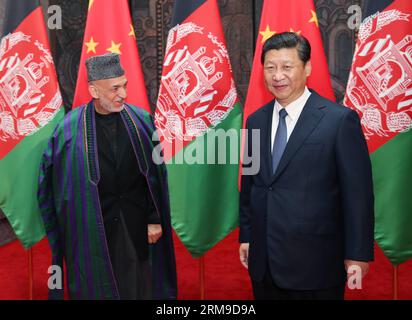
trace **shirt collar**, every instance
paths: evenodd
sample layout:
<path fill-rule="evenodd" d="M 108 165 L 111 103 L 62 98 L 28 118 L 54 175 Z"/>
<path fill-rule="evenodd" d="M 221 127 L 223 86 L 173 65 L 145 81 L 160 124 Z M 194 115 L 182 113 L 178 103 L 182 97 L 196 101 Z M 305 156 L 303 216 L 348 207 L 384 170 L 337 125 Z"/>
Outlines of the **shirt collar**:
<path fill-rule="evenodd" d="M 300 97 L 291 103 L 285 108 L 287 112 L 289 117 L 294 121 L 296 121 L 299 116 L 311 93 L 306 86 L 305 87 L 304 91 Z M 283 108 L 276 99 L 275 104 L 275 109 L 277 113 L 279 115 L 279 111 Z"/>

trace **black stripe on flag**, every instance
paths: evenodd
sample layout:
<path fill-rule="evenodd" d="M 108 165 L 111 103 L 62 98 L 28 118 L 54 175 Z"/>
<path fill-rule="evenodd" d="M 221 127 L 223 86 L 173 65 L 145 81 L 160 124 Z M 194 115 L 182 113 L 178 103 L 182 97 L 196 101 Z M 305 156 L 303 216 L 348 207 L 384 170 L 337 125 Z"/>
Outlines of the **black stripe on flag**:
<path fill-rule="evenodd" d="M 363 16 L 363 20 L 364 19 L 373 14 L 379 11 L 381 12 L 394 2 L 394 0 L 369 0 L 369 1 L 367 4 L 365 12 Z"/>
<path fill-rule="evenodd" d="M 5 11 L 5 19 L 3 27 L 2 37 L 10 33 L 12 33 L 29 14 L 40 5 L 39 0 L 23 0 L 25 1 L 17 0 L 6 0 Z"/>
<path fill-rule="evenodd" d="M 196 10 L 204 3 L 209 0 L 176 0 L 174 6 L 171 27 L 173 27 L 178 24 L 182 23 Z"/>

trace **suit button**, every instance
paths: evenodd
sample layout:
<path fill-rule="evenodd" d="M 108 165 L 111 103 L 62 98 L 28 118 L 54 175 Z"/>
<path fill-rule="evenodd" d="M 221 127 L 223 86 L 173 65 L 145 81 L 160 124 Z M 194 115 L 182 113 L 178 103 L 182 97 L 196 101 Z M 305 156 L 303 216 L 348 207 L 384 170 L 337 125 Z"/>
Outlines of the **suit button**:
<path fill-rule="evenodd" d="M 118 222 L 119 220 L 119 218 L 118 217 L 114 217 L 113 220 L 114 222 Z"/>
<path fill-rule="evenodd" d="M 273 187 L 269 187 L 269 191 L 273 191 Z"/>

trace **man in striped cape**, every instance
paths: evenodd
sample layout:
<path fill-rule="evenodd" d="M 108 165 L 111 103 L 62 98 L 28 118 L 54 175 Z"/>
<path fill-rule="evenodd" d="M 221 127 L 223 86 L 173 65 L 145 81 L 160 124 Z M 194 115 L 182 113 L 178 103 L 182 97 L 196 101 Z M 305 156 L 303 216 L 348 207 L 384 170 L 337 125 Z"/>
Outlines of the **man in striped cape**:
<path fill-rule="evenodd" d="M 118 54 L 107 54 L 93 57 L 86 61 L 90 94 L 94 100 L 71 111 L 57 127 L 44 153 L 40 170 L 38 198 L 45 227 L 52 250 L 53 264 L 63 269 L 63 259 L 66 265 L 68 294 L 71 299 L 176 299 L 176 274 L 170 220 L 169 199 L 165 166 L 155 159 L 154 127 L 151 115 L 144 110 L 125 103 L 127 80 Z M 49 290 L 50 298 L 63 298 L 63 286 L 55 286 Z"/>

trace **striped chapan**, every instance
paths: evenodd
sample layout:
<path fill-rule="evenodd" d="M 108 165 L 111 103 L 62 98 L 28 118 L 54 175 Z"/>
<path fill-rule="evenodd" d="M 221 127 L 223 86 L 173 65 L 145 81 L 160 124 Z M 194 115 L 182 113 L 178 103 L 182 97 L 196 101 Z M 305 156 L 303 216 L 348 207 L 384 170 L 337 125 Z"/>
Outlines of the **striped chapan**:
<path fill-rule="evenodd" d="M 71 299 L 118 299 L 119 295 L 109 257 L 97 187 L 100 177 L 97 152 L 94 109 L 93 102 L 75 109 L 68 114 L 56 129 L 43 156 L 40 172 L 38 197 L 44 223 L 52 251 L 52 264 L 62 267 L 64 258 L 66 266 L 68 291 Z M 153 299 L 175 299 L 177 295 L 175 261 L 170 223 L 170 214 L 166 172 L 164 165 L 155 165 L 152 159 L 152 151 L 155 146 L 152 141 L 153 123 L 150 114 L 142 109 L 127 105 L 121 113 L 122 119 L 129 134 L 141 173 L 146 177 L 155 205 L 162 220 L 163 235 L 155 245 L 150 246 L 150 257 L 153 279 Z M 53 299 L 63 299 L 63 290 L 54 289 L 49 291 L 49 297 Z"/>

